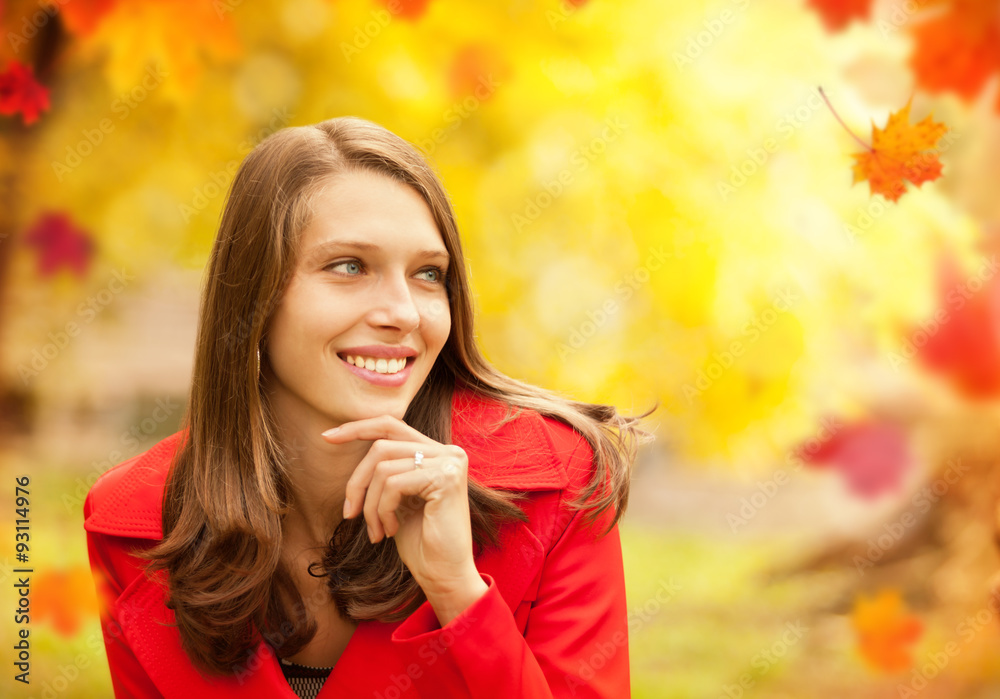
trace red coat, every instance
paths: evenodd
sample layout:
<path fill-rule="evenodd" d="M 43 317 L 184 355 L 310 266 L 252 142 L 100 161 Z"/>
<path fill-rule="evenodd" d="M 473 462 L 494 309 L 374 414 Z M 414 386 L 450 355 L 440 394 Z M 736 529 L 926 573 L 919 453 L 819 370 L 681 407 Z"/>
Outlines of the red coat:
<path fill-rule="evenodd" d="M 473 697 L 502 699 L 565 697 L 620 699 L 630 696 L 627 615 L 621 547 L 617 525 L 606 537 L 584 526 L 579 515 L 562 504 L 585 482 L 593 454 L 588 442 L 568 426 L 530 411 L 484 438 L 484 427 L 503 415 L 500 405 L 458 390 L 453 401 L 452 440 L 468 453 L 470 478 L 484 485 L 530 492 L 530 499 L 521 504 L 531 523 L 507 523 L 501 530 L 501 547 L 474 550 L 476 565 L 489 590 L 442 629 L 428 601 L 400 623 L 360 622 L 319 694 L 319 699 L 366 698 L 376 699 Z M 261 640 L 240 675 L 221 679 L 202 676 L 184 653 L 172 611 L 165 606 L 165 589 L 143 574 L 131 550 L 149 547 L 162 538 L 161 500 L 167 468 L 182 431 L 104 473 L 89 491 L 84 508 L 89 555 L 101 602 L 101 622 L 116 697 L 207 699 L 262 697 L 296 699 L 271 648 Z M 596 526 L 606 525 L 612 515 L 608 510 Z"/>

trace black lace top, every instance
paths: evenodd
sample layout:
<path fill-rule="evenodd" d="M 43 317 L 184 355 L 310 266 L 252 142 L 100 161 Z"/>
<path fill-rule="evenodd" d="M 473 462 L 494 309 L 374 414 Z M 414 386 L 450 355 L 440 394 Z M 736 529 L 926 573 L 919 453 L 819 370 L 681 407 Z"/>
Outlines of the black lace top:
<path fill-rule="evenodd" d="M 332 670 L 332 667 L 321 668 L 301 665 L 281 658 L 280 665 L 286 679 L 294 693 L 303 699 L 315 699 Z"/>

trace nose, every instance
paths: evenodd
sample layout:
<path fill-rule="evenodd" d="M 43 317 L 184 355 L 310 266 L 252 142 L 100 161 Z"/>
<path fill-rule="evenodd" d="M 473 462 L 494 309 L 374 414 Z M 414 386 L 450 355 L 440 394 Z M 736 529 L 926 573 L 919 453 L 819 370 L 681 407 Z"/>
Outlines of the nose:
<path fill-rule="evenodd" d="M 374 288 L 374 300 L 373 307 L 369 315 L 370 322 L 374 325 L 397 328 L 405 333 L 411 331 L 419 325 L 421 316 L 407 278 L 405 274 L 391 274 L 382 278 Z"/>

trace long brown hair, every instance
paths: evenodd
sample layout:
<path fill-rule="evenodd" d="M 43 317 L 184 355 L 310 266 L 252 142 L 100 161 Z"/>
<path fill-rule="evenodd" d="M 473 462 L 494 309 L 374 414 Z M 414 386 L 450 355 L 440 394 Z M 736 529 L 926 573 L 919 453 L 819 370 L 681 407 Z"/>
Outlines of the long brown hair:
<path fill-rule="evenodd" d="M 450 443 L 452 393 L 458 385 L 505 403 L 509 420 L 523 407 L 569 424 L 585 437 L 595 452 L 592 479 L 569 506 L 586 510 L 585 519 L 592 525 L 610 506 L 616 510 L 608 532 L 627 508 L 631 467 L 639 444 L 652 437 L 637 424 L 657 407 L 635 417 L 620 416 L 613 406 L 577 402 L 501 374 L 486 361 L 474 341 L 472 303 L 459 235 L 450 202 L 436 174 L 415 147 L 377 124 L 355 117 L 340 117 L 314 125 L 284 128 L 267 137 L 246 156 L 231 185 L 210 259 L 202 298 L 191 391 L 181 428 L 185 433 L 172 464 L 163 499 L 163 541 L 143 554 L 149 571 L 166 570 L 169 582 L 168 606 L 174 611 L 185 651 L 204 672 L 227 675 L 238 672 L 255 645 L 252 629 L 259 629 L 281 658 L 296 654 L 317 631 L 281 558 L 282 517 L 290 508 L 290 483 L 286 470 L 288 447 L 280 441 L 261 380 L 258 349 L 266 365 L 267 324 L 295 268 L 298 235 L 309 224 L 312 198 L 330 178 L 346 171 L 374 171 L 410 186 L 426 200 L 451 259 L 445 282 L 452 318 L 451 336 L 405 414 L 403 421 L 439 443 Z M 355 620 L 403 620 L 426 599 L 388 538 L 373 546 L 368 542 L 362 516 L 342 521 L 331 536 L 322 563 L 333 600 L 342 616 Z M 499 529 L 506 520 L 528 520 L 518 503 L 524 494 L 487 488 L 469 480 L 469 498 L 473 538 L 477 546 L 497 545 Z"/>

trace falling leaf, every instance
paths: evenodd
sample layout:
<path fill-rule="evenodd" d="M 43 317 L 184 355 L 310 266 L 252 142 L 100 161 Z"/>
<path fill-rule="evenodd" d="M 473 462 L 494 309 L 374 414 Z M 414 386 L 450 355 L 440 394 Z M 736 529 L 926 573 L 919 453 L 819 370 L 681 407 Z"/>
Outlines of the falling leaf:
<path fill-rule="evenodd" d="M 53 626 L 57 633 L 65 637 L 71 637 L 76 633 L 84 619 L 97 616 L 98 609 L 90 569 L 86 566 L 76 566 L 70 569 L 50 570 L 41 573 L 32 584 L 32 599 L 33 621 L 48 622 Z"/>
<path fill-rule="evenodd" d="M 1000 71 L 1000 13 L 995 0 L 952 0 L 944 12 L 937 11 L 931 18 L 913 23 L 914 48 L 910 60 L 918 84 L 932 92 L 952 90 L 968 102 L 982 91 L 994 73 Z M 1000 112 L 1000 98 L 995 107 Z"/>
<path fill-rule="evenodd" d="M 510 74 L 510 68 L 499 53 L 487 46 L 472 43 L 459 50 L 454 59 L 450 70 L 449 81 L 452 96 L 459 99 L 471 96 L 481 102 L 488 100 L 496 91 L 498 86 L 507 82 Z"/>
<path fill-rule="evenodd" d="M 100 66 L 113 91 L 124 101 L 138 102 L 143 98 L 129 96 L 154 91 L 162 96 L 182 103 L 192 97 L 203 74 L 215 65 L 233 64 L 242 55 L 242 47 L 231 12 L 224 11 L 226 4 L 206 2 L 190 3 L 181 12 L 170 0 L 145 0 L 141 2 L 118 2 L 103 17 L 92 33 L 80 39 L 81 55 L 89 59 L 100 60 Z"/>
<path fill-rule="evenodd" d="M 74 0 L 59 5 L 59 10 L 62 16 L 64 25 L 69 33 L 80 36 L 86 36 L 92 33 L 104 18 L 117 4 L 118 0 Z"/>
<path fill-rule="evenodd" d="M 808 0 L 808 4 L 815 8 L 820 15 L 826 28 L 830 32 L 840 31 L 846 27 L 852 19 L 868 19 L 870 15 L 872 0 Z"/>
<path fill-rule="evenodd" d="M 909 336 L 922 363 L 927 367 L 947 377 L 959 392 L 969 398 L 988 398 L 1000 394 L 1000 277 L 997 273 L 992 258 L 975 274 L 964 273 L 953 259 L 947 258 L 940 263 L 938 278 L 938 308 L 934 316 L 920 327 L 911 330 Z"/>
<path fill-rule="evenodd" d="M 851 616 L 852 625 L 856 634 L 858 648 L 862 656 L 871 667 L 885 673 L 898 673 L 909 669 L 913 665 L 912 647 L 922 634 L 923 624 L 919 617 L 908 613 L 898 590 L 884 590 L 872 599 L 862 594 L 857 597 Z"/>
<path fill-rule="evenodd" d="M 24 243 L 37 249 L 39 275 L 43 277 L 51 276 L 62 267 L 68 267 L 81 277 L 85 275 L 94 251 L 93 241 L 88 234 L 75 226 L 68 215 L 64 213 L 49 213 L 41 216 L 25 236 Z"/>
<path fill-rule="evenodd" d="M 905 433 L 896 425 L 874 421 L 862 421 L 845 425 L 834 420 L 827 422 L 837 426 L 826 439 L 801 445 L 796 451 L 800 459 L 813 466 L 834 468 L 844 477 L 851 492 L 863 498 L 874 498 L 885 491 L 894 492 L 900 488 L 903 476 L 911 464 Z"/>
<path fill-rule="evenodd" d="M 409 20 L 417 20 L 423 17 L 431 0 L 384 0 L 385 4 L 392 8 L 398 8 L 398 15 Z"/>
<path fill-rule="evenodd" d="M 911 99 L 904 108 L 890 115 L 885 128 L 880 129 L 872 123 L 872 145 L 867 152 L 852 154 L 856 161 L 853 170 L 855 183 L 868 179 L 871 194 L 882 194 L 886 199 L 896 202 L 905 191 L 904 180 L 918 186 L 927 181 L 933 181 L 941 176 L 942 166 L 934 149 L 937 142 L 948 130 L 944 124 L 932 122 L 932 115 L 914 125 L 909 123 Z"/>
<path fill-rule="evenodd" d="M 12 61 L 0 76 L 0 114 L 8 116 L 21 112 L 24 125 L 29 125 L 37 121 L 40 112 L 50 109 L 49 90 L 35 80 L 32 69 L 28 66 L 17 61 Z"/>

